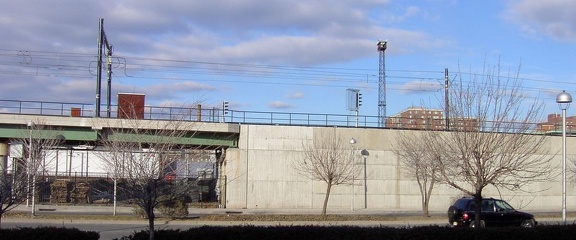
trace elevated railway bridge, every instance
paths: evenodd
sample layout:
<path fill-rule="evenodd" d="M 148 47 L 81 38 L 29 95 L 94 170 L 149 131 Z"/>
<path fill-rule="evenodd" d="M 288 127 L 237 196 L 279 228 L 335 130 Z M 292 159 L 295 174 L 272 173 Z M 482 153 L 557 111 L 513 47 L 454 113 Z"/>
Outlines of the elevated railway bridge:
<path fill-rule="evenodd" d="M 138 127 L 148 130 L 156 128 L 176 127 L 166 122 L 178 122 L 178 130 L 187 132 L 178 135 L 173 140 L 184 149 L 200 150 L 205 153 L 201 156 L 183 153 L 181 157 L 184 162 L 176 174 L 180 177 L 199 179 L 209 183 L 211 189 L 198 190 L 202 193 L 214 195 L 215 182 L 218 177 L 218 165 L 229 148 L 238 149 L 241 126 L 247 124 L 313 126 L 335 126 L 350 127 L 355 126 L 378 127 L 378 117 L 369 117 L 341 115 L 292 113 L 223 110 L 215 108 L 204 108 L 200 105 L 189 107 L 165 107 L 145 106 L 139 117 L 131 118 L 119 113 L 117 106 L 112 107 L 111 117 L 95 117 L 93 104 L 37 101 L 0 100 L 0 158 L 2 162 L 0 169 L 10 171 L 15 169 L 15 161 L 25 162 L 28 157 L 24 146 L 17 147 L 19 142 L 32 141 L 32 139 L 47 138 L 57 139 L 59 146 L 55 146 L 49 165 L 42 170 L 42 179 L 52 182 L 61 179 L 86 182 L 97 179 L 107 179 L 112 175 L 95 151 L 106 151 L 100 144 L 108 138 L 119 138 L 136 142 L 152 141 L 156 136 L 142 136 L 129 131 L 118 131 L 118 129 Z M 49 192 L 43 197 L 40 193 L 40 200 L 49 201 Z"/>
<path fill-rule="evenodd" d="M 403 129 L 379 128 L 379 118 L 375 116 L 239 111 L 203 107 L 198 105 L 190 107 L 161 107 L 145 106 L 139 118 L 121 118 L 113 106 L 111 117 L 95 117 L 92 104 L 4 100 L 0 100 L 0 153 L 4 170 L 14 158 L 27 159 L 7 150 L 8 146 L 20 139 L 48 136 L 62 140 L 62 146 L 54 155 L 56 159 L 53 167 L 43 172 L 42 179 L 49 183 L 67 178 L 71 183 L 83 178 L 85 182 L 106 179 L 109 174 L 99 161 L 96 151 L 102 138 L 115 137 L 146 142 L 146 138 L 133 134 L 110 134 L 114 129 L 125 128 L 129 120 L 144 128 L 153 128 L 171 121 L 180 121 L 189 134 L 179 135 L 177 143 L 207 152 L 201 157 L 182 155 L 184 168 L 178 169 L 178 176 L 195 179 L 200 183 L 193 191 L 199 196 L 192 200 L 212 201 L 229 208 L 266 209 L 283 208 L 316 209 L 322 206 L 325 193 L 322 183 L 301 177 L 291 166 L 303 157 L 301 144 L 317 140 L 329 132 L 335 131 L 343 138 L 357 140 L 351 151 L 363 149 L 370 153 L 356 166 L 363 166 L 364 176 L 354 180 L 354 184 L 335 187 L 330 198 L 332 208 L 351 208 L 419 210 L 421 197 L 415 180 L 402 173 L 403 166 L 396 153 L 396 143 Z M 550 197 L 560 199 L 561 191 L 558 177 L 531 185 L 537 194 L 526 192 L 519 193 L 492 188 L 486 189 L 486 194 L 513 200 L 513 204 L 520 205 L 524 202 L 531 202 L 527 209 L 549 210 L 557 207 Z M 561 139 L 556 131 L 551 131 L 538 155 L 549 157 L 551 166 L 560 166 L 560 153 Z M 455 196 L 455 191 L 448 187 L 441 186 L 434 190 L 434 199 L 430 206 L 430 211 L 444 211 L 447 205 Z M 97 196 L 104 196 L 112 190 L 95 184 L 92 188 Z M 31 123 L 50 126 L 39 131 L 31 131 Z M 50 194 L 38 194 L 40 200 L 51 201 Z M 576 192 L 571 188 L 568 193 L 568 199 L 576 199 Z M 568 138 L 568 146 L 575 145 L 576 138 Z M 568 156 L 576 156 L 575 152 L 569 149 Z M 491 123 L 480 123 L 481 127 Z M 568 130 L 570 137 L 574 131 Z"/>

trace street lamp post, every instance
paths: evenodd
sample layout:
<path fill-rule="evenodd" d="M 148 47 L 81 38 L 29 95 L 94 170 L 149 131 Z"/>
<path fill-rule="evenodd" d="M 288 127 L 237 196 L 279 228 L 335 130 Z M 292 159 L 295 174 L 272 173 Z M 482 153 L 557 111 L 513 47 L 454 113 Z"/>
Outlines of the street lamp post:
<path fill-rule="evenodd" d="M 351 146 L 351 154 L 352 170 L 352 181 L 351 188 L 352 186 L 351 203 L 351 210 L 354 211 L 355 199 L 355 191 L 354 187 L 355 173 L 355 167 L 354 150 L 355 152 L 354 145 L 356 144 L 356 140 L 355 138 L 351 138 L 349 142 Z"/>
<path fill-rule="evenodd" d="M 560 109 L 562 110 L 562 220 L 564 225 L 566 225 L 566 111 L 572 101 L 572 98 L 570 94 L 564 91 L 557 95 L 556 100 Z"/>
<path fill-rule="evenodd" d="M 28 152 L 27 169 L 26 167 L 27 175 L 27 189 L 26 202 L 26 206 L 29 207 L 30 205 L 30 199 L 31 187 L 30 183 L 31 179 L 30 180 L 31 175 L 32 157 L 32 151 L 33 146 L 32 137 L 32 131 L 35 124 L 33 121 L 27 122 L 27 126 L 29 130 L 29 139 Z"/>
<path fill-rule="evenodd" d="M 369 152 L 365 149 L 364 148 L 361 152 L 362 157 L 363 155 L 364 163 L 364 207 L 366 210 L 367 206 L 367 170 L 366 166 L 367 162 L 367 157 L 369 156 Z"/>

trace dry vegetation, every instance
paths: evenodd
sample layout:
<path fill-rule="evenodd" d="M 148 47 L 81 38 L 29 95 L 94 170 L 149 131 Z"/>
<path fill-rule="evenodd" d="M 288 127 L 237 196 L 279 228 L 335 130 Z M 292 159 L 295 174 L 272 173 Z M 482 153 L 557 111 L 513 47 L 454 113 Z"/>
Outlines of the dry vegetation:
<path fill-rule="evenodd" d="M 156 219 L 159 220 L 194 221 L 239 221 L 252 222 L 281 221 L 303 222 L 306 221 L 394 221 L 417 220 L 441 220 L 446 217 L 443 215 L 436 215 L 426 218 L 415 215 L 387 214 L 360 215 L 346 214 L 323 215 L 315 214 L 247 214 L 233 212 L 235 213 L 223 214 L 197 215 L 191 213 L 188 217 L 176 219 L 169 219 L 161 216 Z M 45 219 L 64 219 L 87 220 L 143 220 L 138 215 L 120 215 L 116 216 L 104 215 L 72 215 L 63 213 L 61 214 L 39 214 L 34 218 Z M 30 217 L 28 212 L 14 211 L 6 214 L 6 218 L 11 218 Z"/>
<path fill-rule="evenodd" d="M 254 214 L 228 214 L 226 215 L 222 214 L 220 215 L 207 215 L 198 217 L 197 220 L 214 221 L 295 221 L 293 222 L 302 221 L 398 221 L 416 219 L 440 219 L 444 216 L 435 216 L 426 218 L 419 216 L 384 215 L 319 215 L 316 214 L 312 215 L 304 215 L 298 214 L 280 215 L 272 214 L 274 215 Z"/>

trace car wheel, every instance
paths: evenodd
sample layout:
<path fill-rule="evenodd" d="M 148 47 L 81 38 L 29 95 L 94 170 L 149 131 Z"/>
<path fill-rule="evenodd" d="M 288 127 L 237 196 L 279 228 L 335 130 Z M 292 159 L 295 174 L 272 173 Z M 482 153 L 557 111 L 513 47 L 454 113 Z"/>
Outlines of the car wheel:
<path fill-rule="evenodd" d="M 522 221 L 521 225 L 520 225 L 521 227 L 530 228 L 534 227 L 535 224 L 534 221 L 535 220 L 529 219 Z"/>
<path fill-rule="evenodd" d="M 484 220 L 480 220 L 480 226 L 481 228 L 485 228 L 486 227 L 485 222 Z M 476 227 L 475 222 L 475 220 L 472 220 L 469 225 L 469 227 L 474 228 Z"/>

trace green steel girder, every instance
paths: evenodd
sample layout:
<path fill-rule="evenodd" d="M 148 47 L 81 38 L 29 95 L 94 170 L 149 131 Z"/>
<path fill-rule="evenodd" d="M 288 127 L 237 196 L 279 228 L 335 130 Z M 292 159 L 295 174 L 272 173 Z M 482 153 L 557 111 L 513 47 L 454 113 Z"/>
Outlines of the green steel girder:
<path fill-rule="evenodd" d="M 36 129 L 30 130 L 20 125 L 14 125 L 0 124 L 0 138 L 10 139 L 29 138 L 31 133 L 33 138 L 58 139 L 69 141 L 96 141 L 98 136 L 98 132 L 89 128 L 60 127 L 56 128 L 46 129 Z"/>
<path fill-rule="evenodd" d="M 16 139 L 29 138 L 31 133 L 33 138 L 44 138 L 55 139 L 59 138 L 66 141 L 92 142 L 96 143 L 100 136 L 105 136 L 110 140 L 114 140 L 134 142 L 143 142 L 141 143 L 160 141 L 172 141 L 176 144 L 187 145 L 217 146 L 230 147 L 238 147 L 238 133 L 229 133 L 191 132 L 187 135 L 170 138 L 148 134 L 138 134 L 127 132 L 115 132 L 112 134 L 105 129 L 99 130 L 83 127 L 55 127 L 51 129 L 45 129 L 43 130 L 35 129 L 31 131 L 24 126 L 11 124 L 0 124 L 0 139 Z"/>
<path fill-rule="evenodd" d="M 108 140 L 119 141 L 136 142 L 147 143 L 163 141 L 168 141 L 175 144 L 184 145 L 192 145 L 213 146 L 238 147 L 238 138 L 237 134 L 229 134 L 218 133 L 220 134 L 200 132 L 187 136 L 170 137 L 154 135 L 141 134 L 127 133 L 115 132 L 106 136 Z"/>

